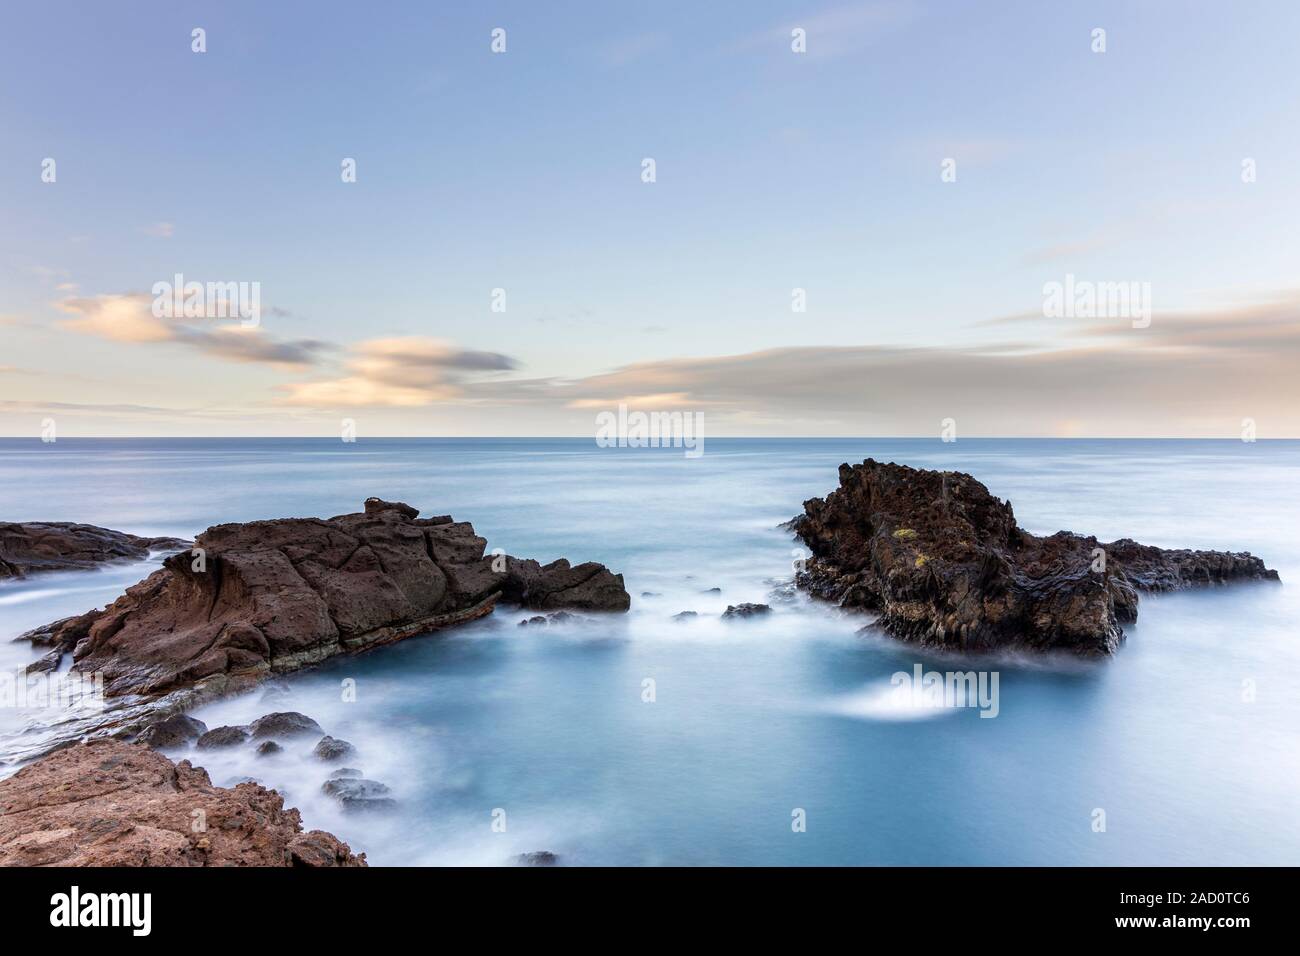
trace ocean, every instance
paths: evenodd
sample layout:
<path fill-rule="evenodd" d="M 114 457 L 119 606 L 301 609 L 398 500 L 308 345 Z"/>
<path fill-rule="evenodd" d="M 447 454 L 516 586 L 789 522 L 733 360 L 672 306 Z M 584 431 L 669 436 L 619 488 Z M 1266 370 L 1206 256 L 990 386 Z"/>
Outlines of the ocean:
<path fill-rule="evenodd" d="M 398 807 L 389 813 L 343 813 L 319 788 L 331 768 L 308 756 L 312 739 L 266 759 L 251 750 L 168 753 L 204 765 L 218 785 L 250 777 L 281 790 L 309 827 L 333 831 L 377 865 L 506 864 L 517 854 L 548 849 L 573 865 L 1222 865 L 1295 864 L 1300 858 L 1300 441 L 709 439 L 699 459 L 675 449 L 599 449 L 591 439 L 197 440 L 0 440 L 0 520 L 82 521 L 143 535 L 190 536 L 217 522 L 354 512 L 372 494 L 471 522 L 492 547 L 523 557 L 600 561 L 626 577 L 631 613 L 541 628 L 517 626 L 529 613 L 508 609 L 455 631 L 418 638 L 287 677 L 285 686 L 219 702 L 194 712 L 212 728 L 278 710 L 302 710 L 359 751 L 345 763 L 390 786 Z M 1252 550 L 1280 573 L 1282 581 L 1142 597 L 1139 619 L 1116 657 L 1098 662 L 1006 656 L 963 658 L 924 653 L 863 628 L 871 619 L 788 594 L 799 544 L 777 526 L 835 487 L 837 465 L 867 458 L 969 472 L 1014 506 L 1021 527 L 1040 534 L 1064 529 L 1170 547 Z M 28 628 L 109 602 L 155 566 L 150 562 L 0 584 L 0 666 L 14 671 L 38 655 L 9 639 Z M 973 707 L 925 707 L 901 699 L 891 679 L 923 670 L 997 673 L 997 717 Z M 9 706 L 0 711 L 0 760 L 47 714 Z M 770 602 L 773 614 L 730 623 L 717 617 L 729 603 Z"/>

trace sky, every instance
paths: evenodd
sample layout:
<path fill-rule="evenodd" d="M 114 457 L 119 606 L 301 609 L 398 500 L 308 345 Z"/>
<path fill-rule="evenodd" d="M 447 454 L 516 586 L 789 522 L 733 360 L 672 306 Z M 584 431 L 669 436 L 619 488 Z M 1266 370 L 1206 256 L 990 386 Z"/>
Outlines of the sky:
<path fill-rule="evenodd" d="M 1260 438 L 1300 437 L 1300 71 L 1295 67 L 1300 5 L 1288 0 L 1242 2 L 846 2 L 612 3 L 58 2 L 7 4 L 0 29 L 0 434 L 37 437 L 52 420 L 59 436 L 338 435 L 346 420 L 358 435 L 591 435 L 602 409 L 701 412 L 709 435 L 937 435 L 948 418 L 959 436 L 1238 437 L 1249 420 Z M 210 315 L 159 317 L 155 289 L 178 274 L 200 283 L 257 283 L 258 324 Z M 1045 289 L 1068 278 L 1072 289 L 1131 288 L 1131 301 L 1052 312 Z"/>

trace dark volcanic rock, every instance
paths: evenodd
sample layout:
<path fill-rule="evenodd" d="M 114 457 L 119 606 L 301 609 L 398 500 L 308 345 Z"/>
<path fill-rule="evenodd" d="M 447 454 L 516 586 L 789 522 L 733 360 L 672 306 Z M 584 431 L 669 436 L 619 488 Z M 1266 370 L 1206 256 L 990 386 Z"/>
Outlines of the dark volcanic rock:
<path fill-rule="evenodd" d="M 840 465 L 840 487 L 826 497 L 805 501 L 805 513 L 790 524 L 814 555 L 795 581 L 816 596 L 880 613 L 879 624 L 896 637 L 925 645 L 970 650 L 1016 647 L 1067 650 L 1084 655 L 1113 654 L 1123 637 L 1120 622 L 1136 620 L 1139 590 L 1168 590 L 1240 580 L 1278 580 L 1278 575 L 1249 553 L 1171 550 L 1140 545 L 1125 538 L 1109 544 L 1064 531 L 1043 538 L 1018 529 L 1011 506 L 991 495 L 983 484 L 964 473 L 921 470 L 868 460 L 859 465 Z"/>
<path fill-rule="evenodd" d="M 765 604 L 753 603 L 743 603 L 738 605 L 729 605 L 723 613 L 721 618 L 728 619 L 745 618 L 767 614 L 771 612 L 771 607 Z"/>
<path fill-rule="evenodd" d="M 355 748 L 351 743 L 328 736 L 323 736 L 313 749 L 313 755 L 324 761 L 334 761 L 355 754 Z"/>
<path fill-rule="evenodd" d="M 383 810 L 390 809 L 396 806 L 396 802 L 387 796 L 392 791 L 385 784 L 359 777 L 338 777 L 327 780 L 322 786 L 322 792 L 338 800 L 345 810 L 354 811 Z"/>
<path fill-rule="evenodd" d="M 514 858 L 515 865 L 523 866 L 542 867 L 554 866 L 558 864 L 558 856 L 550 851 L 533 851 L 521 854 Z"/>
<path fill-rule="evenodd" d="M 222 726 L 206 732 L 197 739 L 196 746 L 200 749 L 214 749 L 240 745 L 249 739 L 249 732 L 247 728 L 238 726 Z"/>
<path fill-rule="evenodd" d="M 543 566 L 534 561 L 484 554 L 486 543 L 469 524 L 441 516 L 422 520 L 410 505 L 368 498 L 364 512 L 324 519 L 294 518 L 212 526 L 197 538 L 194 553 L 174 554 L 162 566 L 106 608 L 27 632 L 26 639 L 53 647 L 49 666 L 56 666 L 61 653 L 72 653 L 76 670 L 103 673 L 106 697 L 136 694 L 151 697 L 201 687 L 206 700 L 344 653 L 357 652 L 490 614 L 498 598 L 538 609 L 627 610 L 630 602 L 621 577 L 594 562 L 573 567 L 562 560 Z"/>
<path fill-rule="evenodd" d="M 209 730 L 202 721 L 182 714 L 176 714 L 148 726 L 138 737 L 136 741 L 157 748 L 166 748 L 178 746 L 198 739 Z"/>
<path fill-rule="evenodd" d="M 29 765 L 0 783 L 0 866 L 365 866 L 364 854 L 354 855 L 347 845 L 323 830 L 303 833 L 299 811 L 284 808 L 282 795 L 252 782 L 229 789 L 213 786 L 207 773 L 185 761 L 176 764 L 148 747 L 109 739 L 63 748 Z"/>
<path fill-rule="evenodd" d="M 252 739 L 285 738 L 312 734 L 323 734 L 322 727 L 313 719 L 298 712 L 281 712 L 266 715 L 257 719 L 250 724 L 248 728 Z"/>
<path fill-rule="evenodd" d="M 62 570 L 86 570 L 109 562 L 142 560 L 148 557 L 151 551 L 175 551 L 190 547 L 189 542 L 173 538 L 146 538 L 91 525 L 59 522 L 0 522 L 0 579 L 12 577 L 20 578 L 32 573 Z"/>

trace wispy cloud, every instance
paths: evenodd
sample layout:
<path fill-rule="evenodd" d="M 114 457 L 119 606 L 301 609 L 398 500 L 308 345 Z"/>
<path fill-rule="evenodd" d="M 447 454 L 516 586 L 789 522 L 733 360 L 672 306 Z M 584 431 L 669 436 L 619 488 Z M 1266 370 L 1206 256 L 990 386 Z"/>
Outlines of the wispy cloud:
<path fill-rule="evenodd" d="M 152 313 L 152 297 L 142 292 L 66 298 L 57 303 L 58 309 L 75 317 L 60 322 L 62 329 L 115 342 L 131 344 L 163 344 L 180 345 L 223 360 L 297 367 L 314 365 L 333 346 L 320 340 L 276 340 L 258 327 L 211 323 L 207 326 L 197 325 L 194 320 L 162 319 Z"/>
<path fill-rule="evenodd" d="M 341 377 L 286 384 L 282 389 L 285 403 L 318 407 L 387 406 L 414 407 L 464 398 L 463 382 L 468 375 L 512 370 L 518 366 L 515 360 L 501 353 L 460 349 L 442 341 L 421 337 L 398 337 L 365 341 L 354 346 L 346 363 L 347 374 Z"/>

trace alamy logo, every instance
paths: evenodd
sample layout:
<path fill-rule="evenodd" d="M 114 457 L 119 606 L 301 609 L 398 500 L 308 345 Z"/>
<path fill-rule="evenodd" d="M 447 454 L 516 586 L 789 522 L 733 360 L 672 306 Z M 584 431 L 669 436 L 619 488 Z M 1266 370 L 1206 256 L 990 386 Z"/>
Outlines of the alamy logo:
<path fill-rule="evenodd" d="M 975 671 L 941 673 L 936 671 L 924 671 L 921 663 L 916 663 L 911 673 L 899 671 L 892 675 L 890 683 L 895 687 L 893 692 L 904 706 L 914 709 L 927 707 L 936 708 L 979 707 L 981 718 L 995 718 L 1000 711 L 999 696 L 999 672 Z"/>
<path fill-rule="evenodd" d="M 239 319 L 243 327 L 257 327 L 260 323 L 260 282 L 236 281 L 202 283 L 195 281 L 186 282 L 183 275 L 179 273 L 174 275 L 172 282 L 162 281 L 154 283 L 151 290 L 153 295 L 152 314 L 159 319 L 192 318 Z"/>
<path fill-rule="evenodd" d="M 68 893 L 58 893 L 51 897 L 50 924 L 55 927 L 131 927 L 134 937 L 149 936 L 151 929 L 151 893 L 81 893 L 78 886 L 73 885 Z"/>
<path fill-rule="evenodd" d="M 611 411 L 602 411 L 596 417 L 596 443 L 598 447 L 642 448 L 651 447 L 676 447 L 685 449 L 685 458 L 700 458 L 704 452 L 704 416 L 702 412 L 657 412 L 629 411 L 626 403 L 620 403 L 617 414 Z"/>
<path fill-rule="evenodd" d="M 1066 274 L 1064 282 L 1052 281 L 1043 285 L 1043 316 L 1049 318 L 1131 318 L 1133 328 L 1147 328 L 1151 323 L 1151 287 L 1149 282 L 1096 282 L 1076 279 L 1073 274 Z"/>

